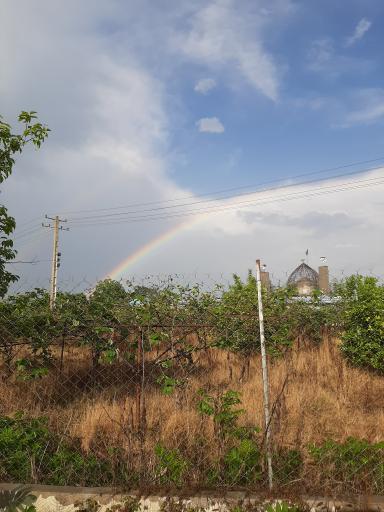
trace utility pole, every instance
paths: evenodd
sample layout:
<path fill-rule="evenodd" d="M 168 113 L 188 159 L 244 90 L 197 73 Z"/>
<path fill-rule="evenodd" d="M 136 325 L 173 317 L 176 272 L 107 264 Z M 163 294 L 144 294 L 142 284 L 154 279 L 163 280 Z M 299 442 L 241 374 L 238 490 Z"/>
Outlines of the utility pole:
<path fill-rule="evenodd" d="M 265 434 L 265 439 L 269 486 L 270 490 L 273 488 L 273 471 L 272 464 L 271 441 L 271 432 L 270 427 L 271 420 L 269 398 L 269 385 L 268 370 L 266 354 L 264 328 L 263 306 L 262 301 L 262 288 L 261 277 L 260 260 L 256 260 L 256 274 L 258 298 L 259 327 L 260 333 L 261 358 L 262 366 L 263 392 L 264 412 Z"/>
<path fill-rule="evenodd" d="M 59 230 L 64 230 L 68 231 L 70 229 L 60 226 L 60 223 L 67 222 L 67 219 L 60 219 L 58 215 L 53 218 L 46 216 L 45 214 L 45 218 L 53 221 L 53 225 L 49 224 L 42 224 L 42 226 L 53 229 L 53 248 L 51 266 L 50 293 L 50 309 L 53 310 L 55 306 L 57 291 L 57 275 L 58 269 L 60 265 L 60 260 L 61 254 L 58 250 Z"/>

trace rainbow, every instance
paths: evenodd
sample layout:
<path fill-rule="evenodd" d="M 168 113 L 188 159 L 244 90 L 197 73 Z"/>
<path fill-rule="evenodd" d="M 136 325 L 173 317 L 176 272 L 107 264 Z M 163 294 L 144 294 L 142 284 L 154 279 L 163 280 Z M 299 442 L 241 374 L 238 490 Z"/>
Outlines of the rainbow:
<path fill-rule="evenodd" d="M 181 232 L 191 227 L 201 220 L 204 215 L 202 214 L 183 221 L 157 236 L 133 252 L 126 258 L 123 260 L 104 277 L 104 279 L 112 279 L 117 280 L 122 277 L 123 274 L 137 262 L 157 248 L 161 246 L 175 237 Z"/>

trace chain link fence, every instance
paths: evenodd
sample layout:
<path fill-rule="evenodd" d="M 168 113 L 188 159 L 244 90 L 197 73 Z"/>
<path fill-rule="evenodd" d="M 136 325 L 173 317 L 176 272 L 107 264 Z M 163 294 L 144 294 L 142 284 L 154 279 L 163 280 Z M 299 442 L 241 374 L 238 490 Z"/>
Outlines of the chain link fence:
<path fill-rule="evenodd" d="M 176 297 L 174 289 L 161 298 L 149 290 L 139 290 L 134 297 L 117 290 L 103 294 L 102 301 L 97 302 L 97 295 L 59 295 L 55 311 L 49 312 L 47 293 L 39 290 L 2 303 L 0 319 L 0 481 L 62 485 L 109 486 L 125 489 L 187 488 L 240 489 L 268 492 L 260 357 L 258 353 L 257 304 L 248 296 L 249 308 L 238 308 L 240 301 L 236 295 L 226 311 L 218 295 L 184 288 Z M 298 314 L 300 330 L 286 332 L 285 313 L 269 308 L 266 304 L 266 337 L 270 347 L 269 364 L 270 371 L 272 458 L 274 491 L 287 494 L 302 493 L 334 494 L 357 493 L 384 494 L 383 377 L 347 366 L 328 324 L 307 325 L 302 314 L 312 306 L 302 303 Z M 291 305 L 288 313 L 292 318 L 296 306 Z M 292 338 L 290 343 L 281 340 Z"/>

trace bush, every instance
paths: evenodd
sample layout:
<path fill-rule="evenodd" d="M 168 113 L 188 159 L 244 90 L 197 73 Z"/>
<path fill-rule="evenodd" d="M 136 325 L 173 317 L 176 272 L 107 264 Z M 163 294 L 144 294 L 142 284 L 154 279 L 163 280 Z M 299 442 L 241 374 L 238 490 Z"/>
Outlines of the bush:
<path fill-rule="evenodd" d="M 278 483 L 283 484 L 289 484 L 289 483 L 297 480 L 300 476 L 303 466 L 303 460 L 302 455 L 299 450 L 291 449 L 286 449 L 282 448 L 273 453 L 273 464 L 275 479 Z"/>
<path fill-rule="evenodd" d="M 63 445 L 57 451 L 50 456 L 47 466 L 48 479 L 50 484 L 57 485 L 70 485 L 75 482 L 81 485 L 92 485 L 96 482 L 100 485 L 104 483 L 106 484 L 112 481 L 111 469 L 110 464 L 106 461 L 93 455 L 86 455 L 82 454 L 80 449 L 73 448 Z"/>
<path fill-rule="evenodd" d="M 261 476 L 261 455 L 260 450 L 256 443 L 250 439 L 242 439 L 238 445 L 231 448 L 224 457 L 225 478 L 231 485 L 245 484 L 257 481 Z"/>
<path fill-rule="evenodd" d="M 14 418 L 0 417 L 0 480 L 7 482 L 19 482 L 28 483 L 37 481 L 43 483 L 58 485 L 98 485 L 107 484 L 113 481 L 112 464 L 106 459 L 82 453 L 81 448 L 75 443 L 71 445 L 61 442 L 59 438 L 48 429 L 47 422 L 45 418 L 25 418 L 20 414 Z"/>
<path fill-rule="evenodd" d="M 233 283 L 222 294 L 214 309 L 214 317 L 217 340 L 217 346 L 239 353 L 248 354 L 259 351 L 260 347 L 258 312 L 258 302 L 257 281 L 250 270 L 245 282 L 238 275 L 233 275 Z M 268 341 L 268 351 L 270 355 L 279 356 L 285 348 L 293 342 L 291 316 L 288 305 L 288 299 L 292 294 L 292 290 L 280 288 L 269 292 L 263 291 L 263 302 L 265 322 L 265 334 Z"/>
<path fill-rule="evenodd" d="M 160 444 L 155 447 L 155 453 L 158 458 L 158 464 L 156 470 L 159 480 L 161 484 L 173 484 L 177 486 L 182 485 L 184 476 L 188 467 L 188 464 L 177 449 L 168 449 Z"/>
<path fill-rule="evenodd" d="M 44 419 L 39 419 L 23 418 L 22 415 L 18 415 L 14 418 L 4 417 L 0 417 L 0 480 L 7 482 L 21 482 L 26 483 L 31 482 L 36 479 L 35 468 L 39 468 L 44 459 L 44 455 L 52 439 Z"/>
<path fill-rule="evenodd" d="M 332 440 L 328 440 L 320 445 L 311 445 L 309 449 L 310 454 L 315 462 L 321 465 L 324 479 L 329 481 L 333 486 L 335 482 L 342 482 L 344 486 L 347 484 L 352 490 L 356 490 L 375 493 L 379 494 L 383 492 L 384 486 L 384 442 L 376 443 L 370 443 L 365 440 L 361 440 L 353 438 L 349 438 L 343 443 L 338 443 Z"/>
<path fill-rule="evenodd" d="M 352 276 L 343 283 L 339 290 L 343 297 L 343 317 L 344 331 L 341 349 L 349 361 L 353 364 L 375 370 L 384 373 L 384 286 L 379 284 L 375 277 Z"/>

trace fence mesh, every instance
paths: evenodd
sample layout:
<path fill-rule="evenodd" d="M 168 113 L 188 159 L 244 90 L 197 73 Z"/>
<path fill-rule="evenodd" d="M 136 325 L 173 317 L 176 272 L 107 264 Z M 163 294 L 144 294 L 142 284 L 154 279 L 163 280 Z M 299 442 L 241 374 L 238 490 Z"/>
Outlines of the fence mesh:
<path fill-rule="evenodd" d="M 261 367 L 258 345 L 257 304 L 252 298 L 249 309 L 218 309 L 217 295 L 189 289 L 176 296 L 174 289 L 165 296 L 148 299 L 148 293 L 129 297 L 104 294 L 102 303 L 96 296 L 59 294 L 56 310 L 49 312 L 46 292 L 37 291 L 3 302 L 0 319 L 0 481 L 65 485 L 110 486 L 121 488 L 196 488 L 268 490 L 264 430 Z M 294 317 L 293 307 L 300 307 L 293 332 L 283 334 L 291 343 L 280 343 L 280 353 L 276 352 L 276 336 L 281 333 L 282 314 L 276 322 L 277 311 L 266 309 L 267 341 L 270 345 L 269 361 L 272 414 L 271 426 L 273 479 L 275 492 L 336 494 L 347 493 L 384 494 L 383 378 L 349 367 L 343 359 L 334 333 L 321 322 L 309 327 L 302 317 L 311 305 L 292 306 L 288 314 Z"/>

